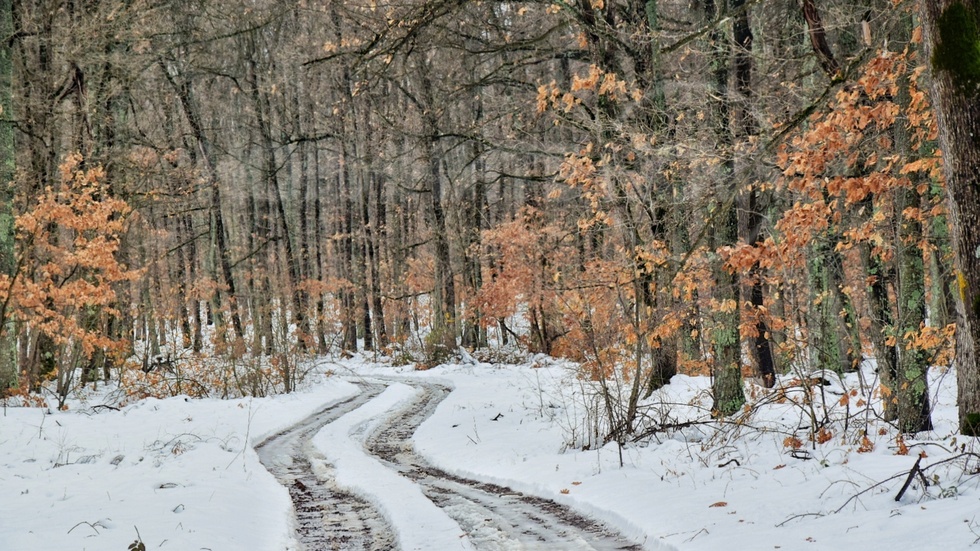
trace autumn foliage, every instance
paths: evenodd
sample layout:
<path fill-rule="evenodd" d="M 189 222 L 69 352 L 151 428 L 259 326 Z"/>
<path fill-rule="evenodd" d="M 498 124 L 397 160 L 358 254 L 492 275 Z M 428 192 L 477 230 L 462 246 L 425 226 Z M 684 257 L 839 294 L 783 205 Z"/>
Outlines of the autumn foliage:
<path fill-rule="evenodd" d="M 100 351 L 110 355 L 126 355 L 125 345 L 105 332 L 109 317 L 121 315 L 117 305 L 117 286 L 139 277 L 140 271 L 128 269 L 117 257 L 130 209 L 123 200 L 113 197 L 104 180 L 104 171 L 100 168 L 84 168 L 80 156 L 71 156 L 60 166 L 60 183 L 45 188 L 32 208 L 15 219 L 18 252 L 16 272 L 11 276 L 0 273 L 0 301 L 3 317 L 0 330 L 11 320 L 25 332 L 32 354 L 49 354 L 54 373 L 27 373 L 27 381 L 36 384 L 41 376 L 59 377 L 59 387 L 70 382 L 70 373 Z"/>
<path fill-rule="evenodd" d="M 743 414 L 746 401 L 784 398 L 791 379 L 810 381 L 878 361 L 885 415 L 911 431 L 928 425 L 911 411 L 928 414 L 925 368 L 948 362 L 952 339 L 951 251 L 936 125 L 924 86 L 927 76 L 909 5 L 899 3 L 870 17 L 854 5 L 835 8 L 744 2 L 727 14 L 725 3 L 591 2 L 513 5 L 494 3 L 405 4 L 391 13 L 354 3 L 332 3 L 330 16 L 265 2 L 227 22 L 219 9 L 189 16 L 180 3 L 148 13 L 138 6 L 93 25 L 107 42 L 92 50 L 54 46 L 50 66 L 74 68 L 70 76 L 42 70 L 46 41 L 65 46 L 76 24 L 60 11 L 44 37 L 14 35 L 13 42 L 33 57 L 14 67 L 23 149 L 9 160 L 17 169 L 17 270 L 0 277 L 0 330 L 12 336 L 18 382 L 58 378 L 60 394 L 76 368 L 135 366 L 120 378 L 135 395 L 291 392 L 307 356 L 368 350 L 428 368 L 459 355 L 544 353 L 573 360 L 591 401 L 592 443 L 627 442 L 657 423 L 643 411 L 675 374 L 710 376 L 712 405 L 702 413 L 720 419 Z M 48 174 L 70 146 L 85 152 L 86 160 L 70 155 L 58 174 Z M 101 25 L 139 22 L 131 36 Z M 323 46 L 322 56 L 299 60 L 310 44 Z M 821 10 L 831 33 L 816 30 Z M 826 438 L 813 423 L 812 442 Z"/>
<path fill-rule="evenodd" d="M 774 170 L 764 180 L 748 181 L 731 201 L 740 206 L 750 191 L 778 196 L 770 225 L 756 242 L 742 238 L 735 246 L 713 245 L 704 237 L 715 216 L 711 206 L 727 199 L 704 195 L 705 211 L 682 214 L 658 207 L 665 194 L 697 196 L 700 190 L 679 188 L 678 172 L 714 171 L 718 165 L 710 156 L 665 160 L 654 135 L 608 123 L 636 110 L 642 96 L 626 81 L 595 66 L 573 77 L 566 90 L 554 81 L 538 87 L 537 112 L 559 124 L 589 129 L 593 140 L 566 156 L 542 206 L 526 207 L 515 220 L 487 231 L 484 240 L 493 266 L 479 295 L 482 313 L 498 318 L 523 313 L 537 348 L 582 362 L 582 376 L 599 383 L 610 410 L 608 439 L 631 431 L 635 420 L 629 412 L 641 389 L 656 388 L 657 371 L 667 365 L 685 374 L 708 374 L 713 359 L 707 339 L 716 339 L 718 314 L 737 313 L 741 338 L 755 337 L 763 326 L 774 345 L 780 370 L 853 369 L 861 357 L 910 357 L 913 351 L 922 362 L 948 362 L 952 327 L 938 317 L 907 326 L 913 304 L 924 313 L 926 298 L 934 305 L 943 300 L 942 273 L 934 268 L 950 262 L 942 247 L 945 228 L 940 157 L 935 145 L 936 128 L 913 47 L 900 52 L 880 51 L 867 62 L 858 78 L 838 92 L 773 151 Z M 711 268 L 714 258 L 722 258 L 727 272 L 744 275 L 742 302 L 713 298 L 717 275 Z M 748 286 L 759 282 L 766 298 L 759 308 L 748 304 Z M 898 382 L 885 375 L 884 384 L 920 389 L 921 380 Z M 842 343 L 839 357 L 825 352 L 835 342 Z M 827 430 L 810 435 L 817 443 L 829 439 Z M 907 272 L 910 260 L 918 259 L 919 271 Z M 759 154 L 754 143 L 747 143 L 745 154 Z"/>

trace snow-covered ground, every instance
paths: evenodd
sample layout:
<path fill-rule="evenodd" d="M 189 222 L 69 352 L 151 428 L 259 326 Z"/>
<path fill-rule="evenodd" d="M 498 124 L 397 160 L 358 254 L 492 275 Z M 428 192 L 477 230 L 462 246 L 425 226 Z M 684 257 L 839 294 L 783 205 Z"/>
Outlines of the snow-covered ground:
<path fill-rule="evenodd" d="M 977 440 L 955 435 L 954 375 L 936 372 L 933 382 L 935 431 L 908 443 L 909 454 L 900 455 L 894 432 L 873 427 L 863 451 L 857 430 L 833 424 L 828 441 L 793 452 L 785 440 L 806 421 L 806 408 L 790 400 L 774 400 L 734 425 L 691 424 L 618 449 L 615 444 L 584 451 L 566 446 L 572 440 L 582 441 L 581 407 L 575 399 L 582 386 L 568 366 L 538 358 L 533 367 L 468 363 L 423 371 L 375 364 L 361 358 L 322 366 L 333 374 L 288 396 L 230 400 L 148 399 L 113 411 L 103 390 L 71 402 L 68 412 L 13 407 L 0 412 L 0 551 L 124 550 L 138 538 L 150 549 L 237 549 L 263 551 L 294 549 L 289 495 L 261 465 L 252 446 L 328 404 L 360 391 L 354 383 L 365 378 L 386 380 L 390 388 L 323 429 L 313 442 L 335 469 L 336 480 L 377 506 L 391 523 L 403 549 L 469 549 L 468 535 L 413 485 L 364 452 L 362 443 L 389 413 L 411 399 L 415 389 L 398 378 L 441 383 L 455 388 L 414 435 L 415 450 L 435 466 L 454 474 L 495 483 L 554 500 L 604 522 L 651 549 L 705 550 L 738 549 L 830 550 L 900 548 L 947 551 L 980 547 L 980 460 L 970 455 L 929 467 L 967 452 L 980 452 Z M 669 402 L 690 409 L 705 400 L 706 379 L 678 376 L 648 403 Z M 917 478 L 900 501 L 894 500 L 921 451 L 928 489 Z M 826 387 L 830 404 L 857 384 L 856 376 Z M 807 429 L 795 433 L 805 440 Z"/>

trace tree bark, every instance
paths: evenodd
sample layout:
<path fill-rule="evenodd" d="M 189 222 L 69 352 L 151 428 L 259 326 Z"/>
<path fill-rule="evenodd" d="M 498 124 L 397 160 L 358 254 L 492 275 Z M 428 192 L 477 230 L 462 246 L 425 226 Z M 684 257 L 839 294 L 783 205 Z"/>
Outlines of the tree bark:
<path fill-rule="evenodd" d="M 338 218 L 339 230 L 340 248 L 340 268 L 343 280 L 344 289 L 340 291 L 342 335 L 341 347 L 343 351 L 356 352 L 358 346 L 357 339 L 356 296 L 352 289 L 353 285 L 353 207 L 350 171 L 347 160 L 346 143 L 341 150 L 339 177 L 340 197 Z"/>
<path fill-rule="evenodd" d="M 715 297 L 719 306 L 713 317 L 711 336 L 713 355 L 712 361 L 713 395 L 712 413 L 716 416 L 728 416 L 740 410 L 745 401 L 741 371 L 740 304 L 740 286 L 738 274 L 725 269 L 722 259 L 714 260 L 714 270 L 717 283 Z M 714 68 L 713 75 L 716 97 L 718 148 L 722 160 L 721 182 L 718 182 L 713 217 L 713 245 L 715 249 L 734 246 L 738 237 L 738 220 L 735 197 L 736 191 L 733 186 L 735 169 L 732 128 L 732 108 L 729 87 L 729 47 L 721 32 L 716 30 L 710 36 Z M 709 0 L 705 5 L 710 18 L 716 14 L 713 0 Z M 743 61 L 738 58 L 747 54 L 736 52 L 736 69 Z"/>
<path fill-rule="evenodd" d="M 0 274 L 15 277 L 15 245 L 13 195 L 10 184 L 13 179 L 16 156 L 13 124 L 7 120 L 13 112 L 12 98 L 13 84 L 13 64 L 12 59 L 13 49 L 9 40 L 3 40 L 0 44 L 0 111 L 4 116 L 0 123 Z M 13 320 L 7 319 L 6 304 L 0 304 L 0 397 L 8 387 L 15 386 L 17 378 L 16 345 Z M 8 37 L 13 35 L 13 0 L 0 0 L 0 36 Z"/>
<path fill-rule="evenodd" d="M 366 227 L 368 253 L 370 269 L 370 293 L 372 303 L 371 307 L 374 318 L 374 326 L 377 336 L 377 346 L 383 349 L 388 346 L 388 337 L 382 297 L 381 276 L 381 250 L 386 234 L 386 209 L 383 176 L 376 171 L 372 171 L 370 177 L 371 190 L 374 197 L 374 222 Z"/>
<path fill-rule="evenodd" d="M 841 70 L 827 41 L 825 29 L 819 12 L 813 0 L 803 0 L 802 4 L 803 12 L 807 25 L 812 48 L 815 53 L 824 72 L 832 79 L 837 79 Z"/>
<path fill-rule="evenodd" d="M 734 113 L 736 137 L 743 145 L 757 134 L 757 125 L 749 109 L 753 95 L 752 82 L 752 53 L 754 38 L 748 18 L 748 10 L 744 8 L 745 0 L 733 0 L 732 7 L 736 14 L 733 24 L 734 51 L 734 80 L 736 97 Z M 772 388 L 775 384 L 775 361 L 770 338 L 770 331 L 765 315 L 765 284 L 760 266 L 757 261 L 749 270 L 749 302 L 756 317 L 754 332 L 750 339 L 752 354 L 765 387 Z M 756 247 L 763 241 L 764 206 L 763 195 L 756 185 L 751 185 L 748 191 L 746 210 L 746 241 Z"/>
<path fill-rule="evenodd" d="M 433 305 L 432 346 L 438 350 L 437 357 L 453 352 L 456 346 L 457 324 L 454 275 L 451 264 L 447 222 L 443 202 L 441 156 L 436 153 L 438 127 L 434 112 L 435 106 L 429 74 L 425 72 L 420 76 L 422 103 L 427 109 L 423 115 L 424 132 L 420 139 L 423 153 L 423 161 L 426 165 L 425 180 L 427 184 L 429 199 L 427 211 L 434 246 L 435 268 L 435 284 Z"/>
<path fill-rule="evenodd" d="M 932 71 L 932 95 L 938 122 L 940 143 L 944 156 L 944 166 L 954 247 L 958 288 L 956 357 L 960 427 L 964 434 L 980 437 L 980 357 L 976 351 L 980 341 L 980 230 L 980 173 L 977 169 L 980 164 L 980 71 L 980 4 L 975 0 L 924 0 L 921 4 L 925 35 Z"/>

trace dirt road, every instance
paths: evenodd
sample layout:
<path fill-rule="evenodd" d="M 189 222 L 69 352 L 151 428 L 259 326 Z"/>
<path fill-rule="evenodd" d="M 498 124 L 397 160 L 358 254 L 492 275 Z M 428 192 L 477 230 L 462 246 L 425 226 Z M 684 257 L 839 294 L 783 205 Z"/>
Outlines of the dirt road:
<path fill-rule="evenodd" d="M 457 522 L 475 548 L 488 551 L 507 550 L 643 550 L 643 545 L 628 540 L 610 528 L 550 500 L 523 494 L 502 486 L 458 477 L 434 468 L 414 452 L 411 438 L 418 426 L 433 413 L 451 389 L 422 381 L 398 380 L 419 391 L 415 399 L 388 413 L 378 429 L 366 439 L 365 449 L 390 468 L 419 486 L 426 497 Z M 309 440 L 321 428 L 363 405 L 382 392 L 389 381 L 358 382 L 363 391 L 351 399 L 336 403 L 262 443 L 256 448 L 264 465 L 289 489 L 297 514 L 297 538 L 311 551 L 342 549 L 397 549 L 397 540 L 381 513 L 352 493 L 338 488 L 332 476 L 332 469 L 313 448 Z"/>

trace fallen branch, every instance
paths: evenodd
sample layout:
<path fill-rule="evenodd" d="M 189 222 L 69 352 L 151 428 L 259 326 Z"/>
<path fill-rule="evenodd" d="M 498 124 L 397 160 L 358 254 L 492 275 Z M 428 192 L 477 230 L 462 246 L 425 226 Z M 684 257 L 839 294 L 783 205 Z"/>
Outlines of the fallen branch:
<path fill-rule="evenodd" d="M 911 468 L 905 481 L 895 498 L 895 501 L 900 501 L 902 497 L 909 487 L 917 474 L 922 477 L 925 486 L 929 486 L 921 471 L 920 466 L 922 456 L 920 455 L 916 460 L 912 468 Z"/>
<path fill-rule="evenodd" d="M 917 472 L 925 478 L 925 472 L 928 470 L 943 464 L 950 463 L 966 458 L 976 458 L 980 459 L 980 454 L 972 452 L 965 452 L 955 456 L 930 464 L 924 467 L 919 467 Z M 900 473 L 876 483 L 853 495 L 834 511 L 835 514 L 841 512 L 849 503 L 862 495 L 891 481 L 907 475 L 904 473 Z"/>

